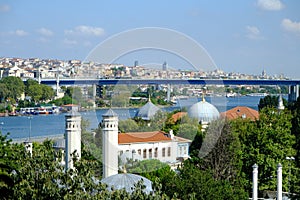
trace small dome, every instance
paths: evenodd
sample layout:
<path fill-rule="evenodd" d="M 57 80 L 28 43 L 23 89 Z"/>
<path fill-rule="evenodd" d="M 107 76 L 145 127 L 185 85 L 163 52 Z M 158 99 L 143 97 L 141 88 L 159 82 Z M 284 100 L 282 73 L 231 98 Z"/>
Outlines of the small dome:
<path fill-rule="evenodd" d="M 199 102 L 194 104 L 188 109 L 188 113 L 189 117 L 193 118 L 197 118 L 199 121 L 200 122 L 211 122 L 211 121 L 216 119 L 219 118 L 219 112 L 215 106 L 205 101 L 204 97 L 203 100 Z"/>
<path fill-rule="evenodd" d="M 124 174 L 119 174 L 113 175 L 103 179 L 102 180 L 101 182 L 107 184 L 109 190 L 112 186 L 117 190 L 124 189 L 128 192 L 130 193 L 134 191 L 135 184 L 137 183 L 141 180 L 143 180 L 143 185 L 145 185 L 146 186 L 144 190 L 143 191 L 148 194 L 153 191 L 152 186 L 152 182 L 148 179 L 138 175 L 127 173 L 122 173 Z"/>
<path fill-rule="evenodd" d="M 157 112 L 158 111 L 161 109 L 156 106 L 149 100 L 143 107 L 141 107 L 137 113 L 136 117 L 139 117 L 143 119 L 144 120 L 150 120 Z"/>

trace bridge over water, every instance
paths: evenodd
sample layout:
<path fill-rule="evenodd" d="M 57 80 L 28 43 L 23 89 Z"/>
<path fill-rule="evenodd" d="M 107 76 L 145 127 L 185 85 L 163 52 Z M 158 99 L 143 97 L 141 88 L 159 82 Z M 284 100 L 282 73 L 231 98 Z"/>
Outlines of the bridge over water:
<path fill-rule="evenodd" d="M 59 85 L 118 85 L 116 84 L 123 85 L 223 85 L 227 86 L 232 85 L 272 85 L 285 86 L 289 86 L 289 92 L 288 101 L 296 101 L 299 96 L 299 90 L 300 80 L 292 80 L 270 79 L 91 79 L 77 79 L 41 79 L 40 82 L 47 85 L 57 85 L 57 89 Z"/>
<path fill-rule="evenodd" d="M 146 84 L 144 85 L 151 84 L 159 85 L 164 84 L 179 84 L 202 85 L 278 85 L 293 86 L 300 85 L 300 80 L 287 80 L 265 79 L 250 79 L 252 80 L 244 79 L 62 79 L 58 80 L 54 79 L 41 79 L 41 83 L 49 85 L 56 85 L 58 81 L 60 85 L 94 85 L 92 84 L 101 85 L 107 85 L 126 84 L 131 85 Z"/>

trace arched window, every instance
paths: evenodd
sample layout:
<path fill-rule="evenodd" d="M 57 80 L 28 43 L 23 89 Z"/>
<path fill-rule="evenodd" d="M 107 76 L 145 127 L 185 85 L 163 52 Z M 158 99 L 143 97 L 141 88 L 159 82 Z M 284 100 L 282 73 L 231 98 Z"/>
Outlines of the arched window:
<path fill-rule="evenodd" d="M 165 148 L 162 148 L 162 157 L 165 157 Z"/>
<path fill-rule="evenodd" d="M 149 149 L 149 159 L 152 159 L 152 149 Z"/>
<path fill-rule="evenodd" d="M 143 152 L 143 158 L 147 158 L 147 149 L 144 149 Z"/>

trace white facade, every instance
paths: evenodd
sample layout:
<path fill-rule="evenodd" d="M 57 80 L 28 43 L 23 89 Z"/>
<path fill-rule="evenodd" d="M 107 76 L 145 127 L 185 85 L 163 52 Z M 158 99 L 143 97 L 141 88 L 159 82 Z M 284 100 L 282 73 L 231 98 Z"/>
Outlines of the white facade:
<path fill-rule="evenodd" d="M 65 130 L 65 153 L 66 159 L 65 157 L 66 165 L 66 169 L 74 168 L 73 163 L 72 154 L 76 151 L 75 155 L 76 155 L 79 160 L 81 157 L 81 116 L 76 112 L 71 112 L 70 114 L 65 116 L 65 121 L 66 125 Z"/>
<path fill-rule="evenodd" d="M 109 177 L 109 176 L 113 175 L 118 174 L 118 116 L 111 110 L 110 110 L 102 116 L 102 121 L 101 125 L 102 127 L 102 144 L 103 152 L 102 150 L 103 162 L 103 178 Z"/>
<path fill-rule="evenodd" d="M 120 157 L 123 153 L 127 152 L 131 153 L 133 158 L 133 154 L 138 154 L 141 158 L 142 160 L 153 159 L 157 159 L 161 161 L 162 162 L 171 163 L 175 163 L 181 160 L 189 157 L 189 145 L 191 142 L 190 140 L 174 136 L 168 140 L 160 141 L 150 141 L 148 142 L 146 137 L 144 142 L 133 142 L 125 144 L 120 144 L 120 140 L 119 143 L 119 155 Z M 156 134 L 160 134 L 159 132 Z"/>

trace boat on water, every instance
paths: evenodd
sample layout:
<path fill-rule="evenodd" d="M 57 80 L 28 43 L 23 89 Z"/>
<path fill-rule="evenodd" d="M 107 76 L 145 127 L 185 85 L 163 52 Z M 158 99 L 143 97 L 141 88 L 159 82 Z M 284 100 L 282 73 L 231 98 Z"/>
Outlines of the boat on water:
<path fill-rule="evenodd" d="M 251 96 L 260 97 L 264 97 L 268 95 L 268 93 L 252 93 L 245 95 L 247 96 Z"/>
<path fill-rule="evenodd" d="M 56 106 L 42 106 L 38 107 L 33 107 L 21 108 L 19 112 L 19 114 L 24 115 L 37 115 L 42 114 L 40 115 L 45 114 L 56 114 L 60 113 L 60 107 Z"/>

